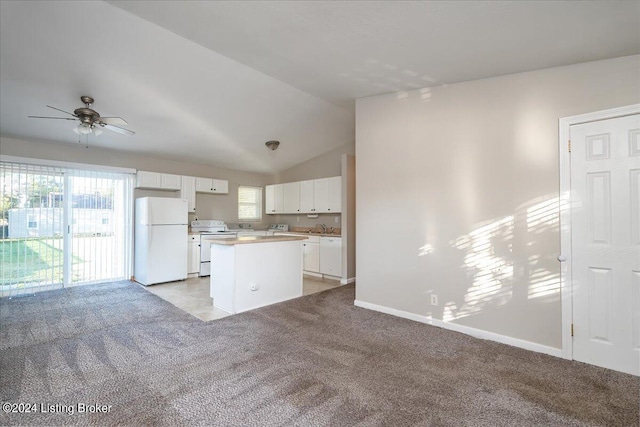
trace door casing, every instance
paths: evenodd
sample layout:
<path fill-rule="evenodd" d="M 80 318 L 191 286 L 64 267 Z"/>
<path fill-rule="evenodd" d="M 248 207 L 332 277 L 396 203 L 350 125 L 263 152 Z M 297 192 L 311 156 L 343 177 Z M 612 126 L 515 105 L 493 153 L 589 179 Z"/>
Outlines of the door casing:
<path fill-rule="evenodd" d="M 572 261 L 571 246 L 571 161 L 569 149 L 570 145 L 570 126 L 579 124 L 622 117 L 640 113 L 640 103 L 627 106 L 567 117 L 559 119 L 559 142 L 560 200 L 568 202 L 558 204 L 562 206 L 567 206 L 566 210 L 561 208 L 559 213 L 560 225 L 560 257 L 566 257 L 565 261 L 560 264 L 560 277 L 562 317 L 562 358 L 573 360 L 572 322 L 573 318 L 572 302 L 573 298 L 572 275 L 571 265 Z"/>

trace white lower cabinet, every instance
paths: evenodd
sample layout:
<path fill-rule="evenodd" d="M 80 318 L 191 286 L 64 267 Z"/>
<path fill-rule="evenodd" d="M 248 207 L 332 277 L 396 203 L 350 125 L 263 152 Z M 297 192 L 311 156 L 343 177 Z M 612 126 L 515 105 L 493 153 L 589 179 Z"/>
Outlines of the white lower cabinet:
<path fill-rule="evenodd" d="M 312 273 L 316 276 L 320 274 L 335 277 L 342 277 L 342 238 L 330 236 L 316 236 L 305 234 L 295 234 L 308 238 L 302 242 L 303 268 L 303 272 L 308 273 Z M 277 232 L 273 235 L 291 235 L 291 233 L 279 233 Z"/>
<path fill-rule="evenodd" d="M 308 272 L 319 273 L 320 271 L 320 245 L 318 237 L 309 237 L 308 240 L 303 241 L 303 270 Z"/>
<path fill-rule="evenodd" d="M 200 235 L 189 235 L 188 240 L 187 273 L 189 274 L 198 273 L 200 265 Z"/>
<path fill-rule="evenodd" d="M 327 275 L 338 277 L 342 277 L 342 239 L 339 237 L 320 237 L 319 249 L 320 253 L 319 255 L 320 261 L 320 274 Z"/>

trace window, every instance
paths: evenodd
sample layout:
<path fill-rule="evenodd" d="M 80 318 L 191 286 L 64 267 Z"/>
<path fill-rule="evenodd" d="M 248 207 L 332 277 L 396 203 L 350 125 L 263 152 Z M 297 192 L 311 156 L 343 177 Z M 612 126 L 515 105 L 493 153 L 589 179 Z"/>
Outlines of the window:
<path fill-rule="evenodd" d="M 262 217 L 262 187 L 257 187 L 239 186 L 238 191 L 238 217 L 239 221 L 261 221 Z"/>
<path fill-rule="evenodd" d="M 35 215 L 28 215 L 27 226 L 28 229 L 37 229 L 38 227 L 38 222 Z"/>

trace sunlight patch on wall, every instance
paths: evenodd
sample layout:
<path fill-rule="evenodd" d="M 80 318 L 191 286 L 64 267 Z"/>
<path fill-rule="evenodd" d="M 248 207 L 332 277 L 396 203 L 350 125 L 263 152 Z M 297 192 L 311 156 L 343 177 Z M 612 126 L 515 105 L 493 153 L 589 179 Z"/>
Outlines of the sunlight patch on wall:
<path fill-rule="evenodd" d="M 546 230 L 547 226 L 556 230 L 558 230 L 560 215 L 561 210 L 565 210 L 569 208 L 569 203 L 566 197 L 561 198 L 555 197 L 536 204 L 527 209 L 527 213 L 526 215 L 528 231 L 538 234 Z"/>
<path fill-rule="evenodd" d="M 514 223 L 514 216 L 507 216 L 473 230 L 468 234 L 460 237 L 451 243 L 453 247 L 466 251 L 463 268 L 467 270 L 467 275 L 473 277 L 472 285 L 467 291 L 464 297 L 464 304 L 458 309 L 454 303 L 446 303 L 442 320 L 449 321 L 468 316 L 481 311 L 486 304 L 502 305 L 507 303 L 512 297 L 513 262 L 511 254 Z"/>
<path fill-rule="evenodd" d="M 547 232 L 558 233 L 560 224 L 560 215 L 570 208 L 568 194 L 563 194 L 562 196 L 550 198 L 542 201 L 531 206 L 526 210 L 526 216 L 527 232 L 534 236 Z M 560 273 L 558 268 L 552 271 L 540 265 L 544 259 L 541 254 L 529 255 L 528 272 L 528 283 L 527 298 L 530 299 L 544 298 L 552 300 L 557 300 L 560 295 Z M 528 244 L 531 245 L 536 242 L 530 238 Z M 553 256 L 553 254 L 544 254 L 548 257 Z"/>
<path fill-rule="evenodd" d="M 424 243 L 426 244 L 421 247 L 420 247 L 418 252 L 418 256 L 423 256 L 428 255 L 434 252 L 434 246 L 429 243 Z"/>

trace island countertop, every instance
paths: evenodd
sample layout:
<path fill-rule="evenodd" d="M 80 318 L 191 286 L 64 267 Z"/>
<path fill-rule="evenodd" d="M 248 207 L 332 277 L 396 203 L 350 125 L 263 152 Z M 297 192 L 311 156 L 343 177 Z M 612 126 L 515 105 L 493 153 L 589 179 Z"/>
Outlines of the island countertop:
<path fill-rule="evenodd" d="M 226 246 L 241 244 L 249 244 L 262 243 L 279 242 L 288 241 L 305 240 L 308 238 L 303 236 L 288 235 L 286 236 L 280 235 L 278 236 L 243 236 L 234 238 L 218 239 L 211 239 L 207 241 L 214 245 L 228 245 Z"/>

